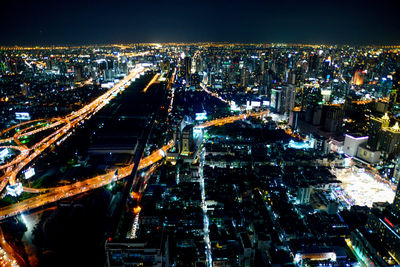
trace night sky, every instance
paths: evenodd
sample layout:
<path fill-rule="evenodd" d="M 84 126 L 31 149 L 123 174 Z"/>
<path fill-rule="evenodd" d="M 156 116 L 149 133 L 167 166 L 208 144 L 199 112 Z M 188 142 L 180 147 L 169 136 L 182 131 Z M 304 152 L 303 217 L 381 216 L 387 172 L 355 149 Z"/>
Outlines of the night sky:
<path fill-rule="evenodd" d="M 105 0 L 56 0 L 50 1 L 0 0 L 1 20 L 0 45 L 90 44 L 100 44 L 130 42 L 165 42 L 208 41 L 231 42 L 276 42 L 334 44 L 400 44 L 400 0 L 361 1 L 357 0 L 307 1 L 284 0 L 270 1 L 205 0 L 201 1 L 187 0 L 145 0 L 139 1 Z"/>

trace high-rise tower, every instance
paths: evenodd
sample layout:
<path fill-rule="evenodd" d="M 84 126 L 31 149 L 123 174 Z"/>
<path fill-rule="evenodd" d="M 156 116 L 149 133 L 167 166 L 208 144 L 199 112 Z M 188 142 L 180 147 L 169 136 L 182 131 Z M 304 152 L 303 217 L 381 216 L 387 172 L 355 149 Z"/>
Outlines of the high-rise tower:
<path fill-rule="evenodd" d="M 392 206 L 393 211 L 397 217 L 400 217 L 400 185 L 398 184 L 394 200 Z"/>
<path fill-rule="evenodd" d="M 389 109 L 393 114 L 394 116 L 398 116 L 396 115 L 400 114 L 400 68 L 398 68 L 394 74 L 393 77 L 393 83 L 392 88 L 390 94 Z"/>
<path fill-rule="evenodd" d="M 369 122 L 368 136 L 369 136 L 368 142 L 367 144 L 371 149 L 375 151 L 377 150 L 381 150 L 382 144 L 382 137 L 381 139 L 382 133 L 382 128 L 387 127 L 389 126 L 390 120 L 389 116 L 386 113 L 384 116 L 380 118 L 376 117 L 372 117 Z"/>

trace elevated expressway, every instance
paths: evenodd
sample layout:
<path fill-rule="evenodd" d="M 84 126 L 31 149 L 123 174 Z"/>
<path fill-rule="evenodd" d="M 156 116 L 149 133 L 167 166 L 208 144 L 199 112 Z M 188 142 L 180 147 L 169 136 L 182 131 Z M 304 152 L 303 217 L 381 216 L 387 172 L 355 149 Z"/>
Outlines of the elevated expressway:
<path fill-rule="evenodd" d="M 7 148 L 13 150 L 18 150 L 19 154 L 10 162 L 6 164 L 0 165 L 0 170 L 6 169 L 5 173 L 0 178 L 0 192 L 3 191 L 7 184 L 15 184 L 18 173 L 26 166 L 53 144 L 59 144 L 67 138 L 72 133 L 72 129 L 87 120 L 106 105 L 115 97 L 118 92 L 125 89 L 129 83 L 147 70 L 139 64 L 137 67 L 105 93 L 86 105 L 80 109 L 71 113 L 64 117 L 47 120 L 36 120 L 22 123 L 2 131 L 2 135 L 9 135 L 15 129 L 28 126 L 20 131 L 16 132 L 13 136 L 0 139 L 1 148 Z M 40 141 L 29 148 L 20 142 L 19 138 L 30 136 L 49 129 L 54 129 L 54 131 Z M 17 145 L 6 145 L 13 142 Z"/>
<path fill-rule="evenodd" d="M 42 193 L 39 195 L 6 207 L 0 208 L 0 220 L 4 219 L 41 206 L 66 198 L 101 187 L 110 183 L 114 180 L 118 180 L 124 178 L 130 174 L 134 165 L 118 168 L 118 174 L 115 178 L 115 169 L 107 173 L 90 178 L 86 180 L 63 186 L 51 188 L 46 188 L 40 189 L 23 187 L 25 192 L 34 193 Z M 268 115 L 269 111 L 259 111 L 261 112 L 256 112 L 221 118 L 206 122 L 197 126 L 205 128 L 213 126 L 219 126 L 237 121 L 249 117 L 260 117 Z M 138 169 L 144 169 L 158 162 L 164 158 L 168 149 L 174 145 L 174 141 L 170 140 L 169 142 L 140 161 Z M 46 142 L 55 138 L 60 132 L 56 131 Z M 17 172 L 13 174 L 14 179 Z M 31 159 L 28 158 L 28 164 Z"/>

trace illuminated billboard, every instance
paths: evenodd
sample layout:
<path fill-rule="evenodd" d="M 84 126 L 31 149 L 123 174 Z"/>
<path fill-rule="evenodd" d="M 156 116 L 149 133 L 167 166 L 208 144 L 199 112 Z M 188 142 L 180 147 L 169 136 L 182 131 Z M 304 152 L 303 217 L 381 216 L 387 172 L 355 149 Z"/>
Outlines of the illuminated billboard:
<path fill-rule="evenodd" d="M 24 178 L 27 179 L 28 179 L 34 176 L 35 175 L 35 171 L 34 168 L 31 168 L 27 169 L 24 173 Z"/>
<path fill-rule="evenodd" d="M 289 148 L 298 149 L 309 149 L 313 147 L 313 142 L 312 142 L 309 140 L 302 142 L 296 142 L 292 140 L 291 140 L 288 145 Z"/>
<path fill-rule="evenodd" d="M 195 120 L 199 121 L 203 120 L 207 120 L 207 113 L 205 112 L 201 113 L 196 113 L 195 116 Z"/>
<path fill-rule="evenodd" d="M 19 120 L 30 120 L 31 118 L 29 113 L 27 112 L 15 112 L 16 119 Z"/>

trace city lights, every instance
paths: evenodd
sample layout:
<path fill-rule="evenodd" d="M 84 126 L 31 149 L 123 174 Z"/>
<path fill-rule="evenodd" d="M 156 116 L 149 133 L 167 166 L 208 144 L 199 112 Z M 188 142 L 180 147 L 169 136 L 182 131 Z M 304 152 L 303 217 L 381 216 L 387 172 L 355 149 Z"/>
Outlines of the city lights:
<path fill-rule="evenodd" d="M 400 47 L 270 43 L 159 43 L 32 47 L 3 47 L 0 53 L 0 218 L 5 235 L 0 231 L 0 264 L 35 266 L 54 259 L 53 267 L 64 261 L 69 267 L 83 253 L 82 265 L 120 266 L 124 264 L 158 266 L 289 266 L 392 266 L 400 264 L 400 185 L 400 67 Z"/>

